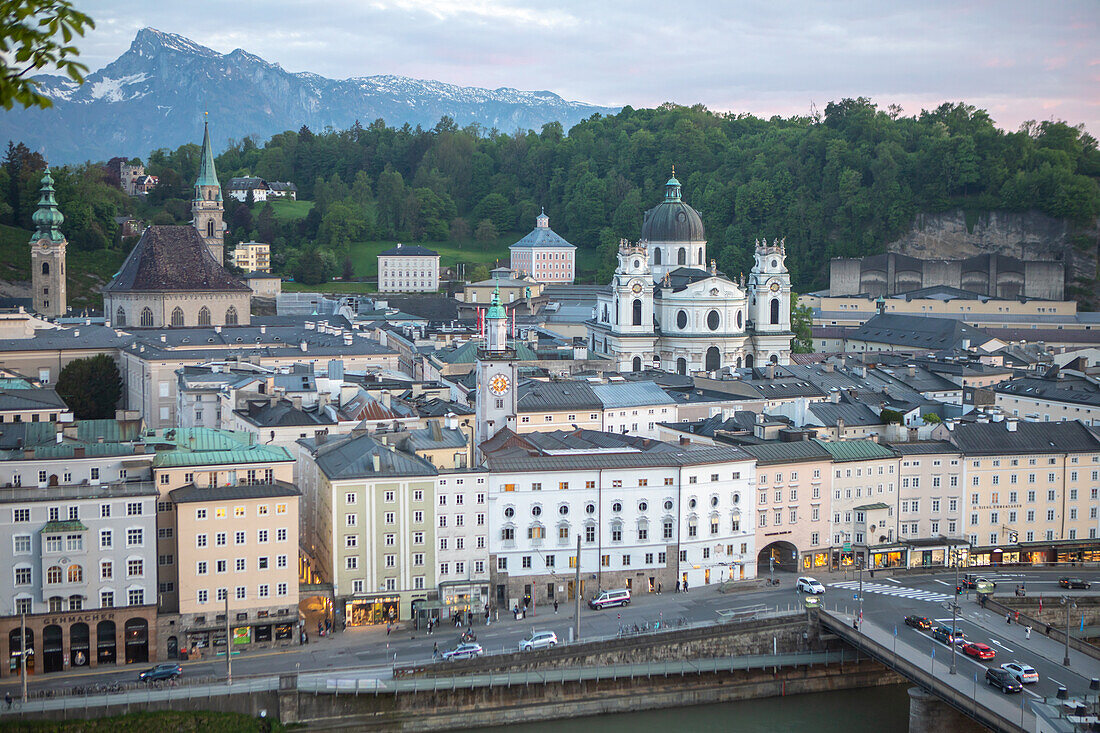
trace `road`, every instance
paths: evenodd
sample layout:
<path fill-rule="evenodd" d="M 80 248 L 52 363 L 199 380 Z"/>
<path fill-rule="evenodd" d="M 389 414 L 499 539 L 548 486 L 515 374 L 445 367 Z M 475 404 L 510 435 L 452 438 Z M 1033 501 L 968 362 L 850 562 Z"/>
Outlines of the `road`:
<path fill-rule="evenodd" d="M 351 628 L 324 639 L 311 635 L 310 645 L 244 652 L 233 657 L 233 677 L 375 668 L 382 673 L 393 663 L 431 662 L 435 643 L 441 651 L 455 646 L 459 630 L 444 624 L 432 636 L 400 626 L 387 636 L 385 627 Z M 595 611 L 582 607 L 581 632 L 583 638 L 613 636 L 621 625 L 674 622 L 681 617 L 690 622 L 715 621 L 721 612 L 734 612 L 763 607 L 800 608 L 801 600 L 794 590 L 795 575 L 779 574 L 781 586 L 748 592 L 718 593 L 718 586 L 693 588 L 688 594 L 665 593 L 636 596 L 627 608 Z M 938 645 L 937 665 L 949 649 L 901 623 L 905 614 L 917 614 L 950 621 L 950 613 L 944 613 L 942 604 L 953 597 L 953 574 L 902 576 L 887 580 L 880 571 L 873 581 L 865 575 L 864 620 L 892 633 L 895 623 L 898 627 L 898 640 L 928 654 Z M 1063 668 L 1061 647 L 1035 633 L 1027 644 L 1023 638 L 1023 630 L 977 608 L 976 603 L 964 600 L 960 625 L 969 637 L 986 642 L 998 650 L 997 664 L 1015 657 L 1034 665 L 1044 679 L 1039 686 L 1028 686 L 1041 694 L 1052 694 L 1058 684 L 1065 684 L 1072 694 L 1088 687 L 1088 676 L 1100 676 L 1095 665 L 1078 668 L 1086 658 L 1071 651 L 1072 668 Z M 551 607 L 539 608 L 527 618 L 516 622 L 508 611 L 488 626 L 474 625 L 478 640 L 489 654 L 515 650 L 519 641 L 533 629 L 554 631 L 565 642 L 573 621 L 572 604 L 562 605 L 556 615 Z M 133 682 L 145 665 L 31 676 L 29 689 L 62 689 L 96 683 Z M 1031 571 L 1018 575 L 989 573 L 1011 588 L 1017 582 L 1026 581 L 1030 596 L 1040 592 L 1057 597 L 1057 571 Z M 827 587 L 827 606 L 853 607 L 851 584 L 856 583 L 854 574 L 838 572 L 818 576 Z M 182 662 L 185 678 L 225 678 L 225 658 L 207 658 Z M 959 669 L 984 673 L 984 665 L 959 656 Z M 0 689 L 18 695 L 19 679 L 9 677 L 0 682 Z M 1100 571 L 1074 573 L 1096 581 L 1100 589 Z"/>

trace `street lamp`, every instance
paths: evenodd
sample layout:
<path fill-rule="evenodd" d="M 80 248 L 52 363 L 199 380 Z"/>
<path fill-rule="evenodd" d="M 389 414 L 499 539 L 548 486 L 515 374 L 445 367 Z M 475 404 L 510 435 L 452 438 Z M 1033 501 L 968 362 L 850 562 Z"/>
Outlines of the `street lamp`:
<path fill-rule="evenodd" d="M 952 651 L 951 660 L 950 674 L 957 674 L 957 651 L 954 637 L 955 633 L 958 604 L 958 574 L 959 552 L 957 546 L 951 550 L 955 572 L 955 582 L 956 594 L 952 602 L 952 623 L 951 632 L 949 636 Z"/>
<path fill-rule="evenodd" d="M 1070 666 L 1069 648 L 1070 632 L 1070 613 L 1072 609 L 1076 608 L 1076 604 L 1070 600 L 1068 596 L 1063 596 L 1061 603 L 1065 606 L 1066 612 L 1065 647 L 1063 666 Z"/>

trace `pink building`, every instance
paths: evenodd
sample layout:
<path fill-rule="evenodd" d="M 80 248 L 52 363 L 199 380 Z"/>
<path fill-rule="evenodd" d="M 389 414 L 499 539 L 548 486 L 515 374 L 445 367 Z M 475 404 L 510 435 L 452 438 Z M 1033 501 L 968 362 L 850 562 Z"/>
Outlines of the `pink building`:
<path fill-rule="evenodd" d="M 536 281 L 544 283 L 573 283 L 575 276 L 575 247 L 549 228 L 549 219 L 544 210 L 536 219 L 536 228 L 510 247 L 510 267 L 517 277 L 529 276 Z"/>

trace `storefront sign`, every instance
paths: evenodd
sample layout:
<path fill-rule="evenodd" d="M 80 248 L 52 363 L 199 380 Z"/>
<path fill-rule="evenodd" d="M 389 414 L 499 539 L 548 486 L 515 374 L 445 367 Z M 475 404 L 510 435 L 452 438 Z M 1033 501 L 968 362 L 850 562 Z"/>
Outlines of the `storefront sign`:
<path fill-rule="evenodd" d="M 97 622 L 103 620 L 113 620 L 115 616 L 114 612 L 95 612 L 97 613 L 71 614 L 55 617 L 47 617 L 42 620 L 43 626 L 54 625 L 63 625 L 82 622 L 87 623 Z"/>
<path fill-rule="evenodd" d="M 247 644 L 251 642 L 251 634 L 252 630 L 251 627 L 238 627 L 232 629 L 233 639 L 233 645 Z"/>

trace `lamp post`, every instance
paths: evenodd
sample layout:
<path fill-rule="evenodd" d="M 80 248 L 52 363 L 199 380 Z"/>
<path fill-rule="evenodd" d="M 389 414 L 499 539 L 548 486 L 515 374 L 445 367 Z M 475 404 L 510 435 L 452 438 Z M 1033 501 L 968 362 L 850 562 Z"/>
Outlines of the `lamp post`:
<path fill-rule="evenodd" d="M 952 625 L 950 637 L 952 652 L 951 666 L 949 672 L 951 674 L 957 674 L 957 650 L 954 641 L 958 604 L 958 595 L 957 591 L 952 603 Z M 959 560 L 958 549 L 954 548 L 952 551 L 953 562 L 955 567 L 955 588 L 959 589 L 958 580 L 958 564 Z"/>
<path fill-rule="evenodd" d="M 1073 608 L 1076 608 L 1076 604 L 1071 601 L 1068 596 L 1063 596 L 1062 603 L 1065 607 L 1066 611 L 1065 646 L 1063 666 L 1070 666 L 1069 647 L 1070 633 L 1070 613 Z"/>

